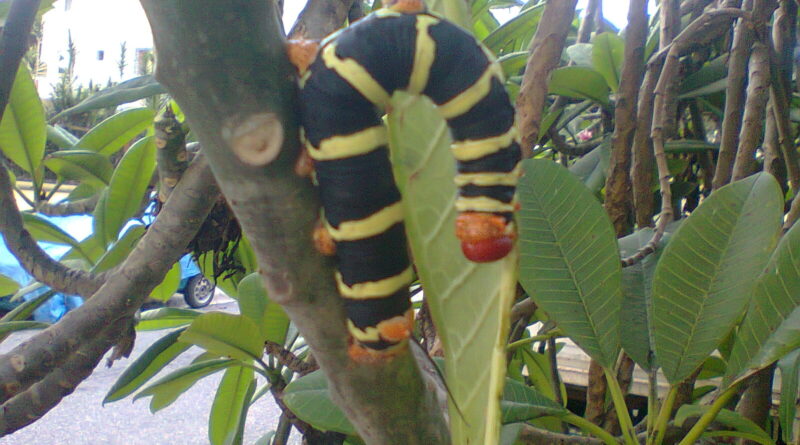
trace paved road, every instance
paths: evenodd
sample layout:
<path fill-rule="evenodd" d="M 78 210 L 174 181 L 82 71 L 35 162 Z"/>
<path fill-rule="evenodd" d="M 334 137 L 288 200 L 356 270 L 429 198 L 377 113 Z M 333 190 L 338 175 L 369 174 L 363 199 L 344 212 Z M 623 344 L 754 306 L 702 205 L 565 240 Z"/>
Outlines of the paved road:
<path fill-rule="evenodd" d="M 101 402 L 108 390 L 131 361 L 127 359 L 116 362 L 112 368 L 106 368 L 104 359 L 94 373 L 56 407 L 37 422 L 9 436 L 0 439 L 0 445 L 188 445 L 208 444 L 207 422 L 210 409 L 221 373 L 210 376 L 200 381 L 170 406 L 151 416 L 149 409 L 149 398 L 138 400 L 134 403 L 128 398 L 103 406 Z M 276 427 L 280 412 L 268 395 L 262 398 L 250 409 L 245 431 L 245 444 L 252 444 L 260 437 Z M 164 333 L 158 332 L 139 332 L 132 357 L 136 357 Z M 219 292 L 207 310 L 237 312 L 235 302 Z M 170 364 L 165 370 L 172 370 L 188 364 L 202 351 L 196 348 L 182 355 Z M 5 352 L 34 333 L 26 332 L 17 334 L 0 344 L 0 353 Z M 181 304 L 172 299 L 169 306 Z M 296 437 L 293 443 L 300 442 Z"/>

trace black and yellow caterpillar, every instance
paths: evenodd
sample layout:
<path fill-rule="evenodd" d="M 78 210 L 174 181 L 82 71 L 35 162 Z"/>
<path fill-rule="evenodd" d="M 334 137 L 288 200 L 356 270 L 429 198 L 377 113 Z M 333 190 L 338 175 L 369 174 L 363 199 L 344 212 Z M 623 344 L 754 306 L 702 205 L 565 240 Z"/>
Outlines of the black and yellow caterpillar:
<path fill-rule="evenodd" d="M 466 258 L 483 263 L 504 257 L 512 248 L 515 235 L 512 219 L 520 153 L 513 108 L 504 89 L 502 70 L 488 50 L 462 29 L 426 11 L 382 9 L 323 40 L 313 64 L 301 75 L 301 115 L 307 149 L 314 162 L 327 228 L 335 242 L 338 261 L 337 284 L 345 303 L 353 346 L 366 353 L 385 354 L 406 344 L 413 322 L 408 289 L 414 275 L 407 251 L 401 196 L 395 184 L 388 155 L 387 131 L 381 119 L 394 91 L 401 90 L 430 97 L 448 123 L 454 141 L 451 147 L 459 170 L 454 182 L 459 186 L 457 232 Z"/>

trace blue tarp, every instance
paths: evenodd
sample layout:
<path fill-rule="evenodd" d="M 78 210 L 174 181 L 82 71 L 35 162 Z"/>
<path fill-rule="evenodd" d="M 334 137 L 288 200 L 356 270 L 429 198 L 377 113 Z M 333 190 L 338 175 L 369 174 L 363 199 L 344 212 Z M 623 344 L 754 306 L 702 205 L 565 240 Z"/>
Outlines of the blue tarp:
<path fill-rule="evenodd" d="M 57 321 L 70 310 L 79 306 L 82 302 L 81 297 L 57 294 L 33 313 L 35 321 L 52 322 Z M 93 220 L 92 215 L 77 215 L 62 217 L 50 217 L 38 215 L 45 218 L 62 229 L 78 241 L 82 241 L 92 234 Z M 32 281 L 32 277 L 25 271 L 0 237 L 0 273 L 14 279 L 23 287 Z M 180 291 L 185 285 L 189 278 L 201 274 L 201 270 L 189 254 L 180 258 L 181 272 L 181 278 Z M 58 259 L 69 251 L 71 247 L 63 245 L 42 242 L 38 244 L 53 258 Z M 31 299 L 45 292 L 50 288 L 44 287 L 26 295 L 25 300 Z M 124 233 L 129 225 L 142 223 L 135 221 L 130 221 L 119 233 Z"/>
<path fill-rule="evenodd" d="M 83 303 L 80 297 L 59 294 L 55 294 L 50 300 L 35 311 L 33 316 L 36 321 L 51 322 L 58 321 L 69 310 L 79 306 Z M 63 217 L 45 217 L 80 242 L 92 233 L 92 217 L 87 215 L 75 215 Z M 0 273 L 13 279 L 23 286 L 27 285 L 32 281 L 32 277 L 25 271 L 0 238 Z M 52 257 L 57 259 L 64 255 L 70 248 L 64 245 L 42 242 L 38 244 Z M 26 300 L 33 298 L 47 291 L 46 286 L 24 296 Z"/>

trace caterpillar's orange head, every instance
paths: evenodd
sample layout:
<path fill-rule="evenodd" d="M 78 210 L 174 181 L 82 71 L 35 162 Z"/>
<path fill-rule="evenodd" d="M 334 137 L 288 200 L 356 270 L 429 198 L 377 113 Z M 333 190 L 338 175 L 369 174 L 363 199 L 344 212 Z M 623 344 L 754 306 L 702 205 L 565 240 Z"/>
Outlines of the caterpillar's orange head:
<path fill-rule="evenodd" d="M 516 235 L 511 224 L 509 224 L 503 216 L 481 212 L 465 212 L 458 216 L 456 222 L 456 234 L 461 242 L 461 248 L 466 258 L 474 262 L 482 263 L 496 261 L 506 256 L 513 248 Z"/>

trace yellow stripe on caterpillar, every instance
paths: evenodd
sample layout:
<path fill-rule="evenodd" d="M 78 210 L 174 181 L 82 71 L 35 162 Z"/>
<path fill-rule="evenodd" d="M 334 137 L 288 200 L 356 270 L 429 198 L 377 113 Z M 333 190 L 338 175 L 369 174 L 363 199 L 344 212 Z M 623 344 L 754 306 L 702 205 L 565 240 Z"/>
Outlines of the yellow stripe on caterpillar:
<path fill-rule="evenodd" d="M 491 89 L 492 78 L 496 78 L 502 81 L 503 76 L 502 69 L 498 63 L 490 63 L 482 75 L 476 82 L 453 98 L 447 102 L 438 107 L 440 114 L 446 119 L 454 118 L 467 112 L 481 100 L 488 95 Z"/>
<path fill-rule="evenodd" d="M 512 126 L 507 132 L 501 135 L 475 140 L 467 140 L 455 142 L 451 145 L 452 152 L 455 158 L 460 161 L 472 161 L 497 152 L 509 146 L 517 138 L 518 134 L 516 126 Z"/>
<path fill-rule="evenodd" d="M 409 309 L 405 314 L 392 317 L 382 321 L 373 327 L 367 327 L 364 329 L 359 328 L 351 321 L 347 319 L 347 328 L 351 335 L 359 342 L 377 342 L 381 340 L 392 342 L 401 342 L 409 337 L 413 328 L 413 309 Z"/>
<path fill-rule="evenodd" d="M 335 275 L 338 289 L 341 295 L 346 298 L 362 300 L 380 298 L 384 298 L 396 292 L 405 286 L 407 286 L 413 281 L 413 271 L 411 267 L 408 268 L 396 275 L 377 281 L 356 283 L 351 286 L 347 286 L 342 280 L 341 274 L 337 271 Z"/>
<path fill-rule="evenodd" d="M 454 181 L 458 187 L 462 187 L 466 185 L 487 186 L 515 186 L 517 183 L 521 173 L 521 167 L 519 163 L 511 172 L 500 173 L 498 172 L 472 173 L 457 174 Z"/>
<path fill-rule="evenodd" d="M 425 15 L 418 15 L 416 22 L 417 37 L 413 65 L 409 81 L 408 91 L 413 94 L 419 94 L 424 90 L 427 85 L 431 68 L 436 55 L 436 43 L 431 36 L 428 28 L 440 22 L 437 18 Z"/>
<path fill-rule="evenodd" d="M 382 146 L 387 145 L 388 141 L 386 126 L 380 125 L 378 126 L 370 127 L 355 133 L 347 135 L 339 135 L 330 137 L 320 141 L 319 148 L 313 147 L 313 145 L 307 144 L 311 157 L 316 160 L 332 160 L 348 158 L 369 153 Z"/>
<path fill-rule="evenodd" d="M 299 86 L 301 89 L 304 88 L 307 81 L 310 77 L 312 73 L 308 70 L 306 70 L 300 77 L 298 81 Z"/>
<path fill-rule="evenodd" d="M 478 197 L 458 197 L 455 204 L 456 210 L 460 212 L 472 211 L 477 212 L 501 213 L 510 212 L 514 212 L 516 209 L 516 202 L 506 203 L 498 200 L 483 196 Z"/>
<path fill-rule="evenodd" d="M 366 69 L 353 59 L 341 59 L 335 54 L 336 43 L 332 42 L 326 46 L 322 52 L 322 57 L 324 62 L 327 67 L 333 70 L 344 79 L 355 89 L 371 102 L 379 106 L 384 108 L 388 105 L 390 98 L 389 93 L 368 73 Z"/>
<path fill-rule="evenodd" d="M 337 241 L 353 241 L 368 238 L 382 233 L 395 224 L 402 221 L 404 217 L 402 202 L 401 200 L 382 209 L 363 219 L 343 222 L 336 228 L 332 227 L 325 221 L 326 227 L 333 239 Z"/>
<path fill-rule="evenodd" d="M 368 327 L 362 330 L 356 326 L 353 322 L 348 319 L 347 322 L 347 326 L 348 330 L 353 337 L 357 340 L 361 342 L 376 342 L 380 341 L 380 335 L 377 327 Z"/>

